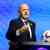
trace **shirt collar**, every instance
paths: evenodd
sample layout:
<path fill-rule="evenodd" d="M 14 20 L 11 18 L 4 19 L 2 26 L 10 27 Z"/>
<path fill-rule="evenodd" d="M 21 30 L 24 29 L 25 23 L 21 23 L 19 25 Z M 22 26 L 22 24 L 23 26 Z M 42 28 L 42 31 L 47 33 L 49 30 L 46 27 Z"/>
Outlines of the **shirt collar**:
<path fill-rule="evenodd" d="M 25 22 L 28 21 L 21 18 L 22 23 L 23 22 Z"/>

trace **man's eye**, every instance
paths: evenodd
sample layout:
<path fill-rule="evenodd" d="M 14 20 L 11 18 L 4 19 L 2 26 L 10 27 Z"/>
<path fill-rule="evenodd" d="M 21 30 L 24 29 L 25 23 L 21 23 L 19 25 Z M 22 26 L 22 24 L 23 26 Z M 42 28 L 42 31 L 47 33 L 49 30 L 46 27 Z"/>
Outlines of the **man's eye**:
<path fill-rule="evenodd" d="M 23 9 L 23 11 L 27 10 L 29 9 Z"/>

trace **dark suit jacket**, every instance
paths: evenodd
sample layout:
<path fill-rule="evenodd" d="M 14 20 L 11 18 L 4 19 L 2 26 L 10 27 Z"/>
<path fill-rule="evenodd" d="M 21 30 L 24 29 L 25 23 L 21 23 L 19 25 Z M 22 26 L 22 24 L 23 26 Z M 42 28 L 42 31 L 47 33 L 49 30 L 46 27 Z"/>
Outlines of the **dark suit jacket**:
<path fill-rule="evenodd" d="M 30 37 L 29 32 L 25 32 L 24 34 L 20 33 L 20 36 L 16 36 L 16 30 L 23 26 L 23 22 L 19 19 L 21 18 L 13 20 L 12 20 L 9 25 L 8 32 L 7 30 L 6 37 L 7 39 L 13 42 L 17 42 L 28 41 L 36 41 L 35 30 L 35 23 L 29 20 L 26 22 L 29 22 L 31 28 L 32 34 L 32 39 L 30 39 Z"/>

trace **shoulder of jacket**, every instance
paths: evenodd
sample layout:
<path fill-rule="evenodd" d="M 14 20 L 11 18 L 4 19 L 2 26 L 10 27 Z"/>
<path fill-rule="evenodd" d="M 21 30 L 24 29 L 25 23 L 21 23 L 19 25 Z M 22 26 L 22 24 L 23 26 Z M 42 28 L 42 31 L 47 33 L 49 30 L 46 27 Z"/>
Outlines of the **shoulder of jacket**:
<path fill-rule="evenodd" d="M 13 19 L 9 22 L 12 23 L 18 22 L 18 19 Z"/>
<path fill-rule="evenodd" d="M 35 22 L 28 20 L 30 25 L 35 25 Z"/>

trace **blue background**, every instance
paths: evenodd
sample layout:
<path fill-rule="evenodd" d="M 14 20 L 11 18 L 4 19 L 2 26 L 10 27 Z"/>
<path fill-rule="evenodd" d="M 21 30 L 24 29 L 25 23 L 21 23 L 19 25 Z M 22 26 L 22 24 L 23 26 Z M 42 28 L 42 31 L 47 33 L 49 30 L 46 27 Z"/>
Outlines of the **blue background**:
<path fill-rule="evenodd" d="M 6 38 L 5 37 L 6 32 L 8 28 L 10 20 L 11 20 L 17 17 L 18 15 L 17 10 L 18 12 L 18 6 L 22 3 L 24 2 L 29 4 L 31 13 L 30 20 L 34 21 L 36 24 L 36 35 L 37 41 L 39 41 L 43 38 L 40 36 L 44 33 L 42 32 L 46 32 L 45 31 L 50 29 L 50 0 L 0 0 L 0 50 L 8 50 L 8 42 Z"/>

